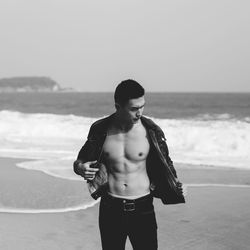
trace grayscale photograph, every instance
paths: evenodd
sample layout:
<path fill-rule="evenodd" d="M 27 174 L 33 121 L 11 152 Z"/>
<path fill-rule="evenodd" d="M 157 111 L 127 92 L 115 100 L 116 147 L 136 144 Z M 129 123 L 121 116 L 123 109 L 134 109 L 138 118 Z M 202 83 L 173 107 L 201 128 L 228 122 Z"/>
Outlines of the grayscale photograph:
<path fill-rule="evenodd" d="M 197 250 L 250 250 L 250 45 L 250 1 L 244 0 L 184 0 L 174 1 L 112 0 L 100 1 L 78 0 L 0 0 L 0 250 Z"/>

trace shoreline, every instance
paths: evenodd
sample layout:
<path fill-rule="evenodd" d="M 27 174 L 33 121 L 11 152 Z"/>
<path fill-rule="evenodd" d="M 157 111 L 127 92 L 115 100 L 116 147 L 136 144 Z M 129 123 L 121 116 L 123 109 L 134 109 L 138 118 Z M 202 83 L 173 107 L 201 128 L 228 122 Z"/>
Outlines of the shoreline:
<path fill-rule="evenodd" d="M 35 159 L 0 157 L 0 187 L 2 191 L 2 195 L 0 195 L 0 206 L 2 198 L 5 202 L 11 199 L 15 206 L 7 206 L 3 204 L 0 208 L 0 213 L 19 214 L 41 214 L 64 213 L 85 210 L 94 206 L 99 203 L 99 200 L 95 200 L 90 197 L 85 183 L 69 179 L 65 179 L 47 174 L 42 171 L 23 168 L 17 165 L 22 162 L 33 161 Z M 222 187 L 237 188 L 250 188 L 250 171 L 243 169 L 236 169 L 216 167 L 199 166 L 188 164 L 179 164 L 175 164 L 179 179 L 187 189 L 194 188 L 204 188 L 211 187 L 218 188 Z M 72 193 L 76 198 L 65 203 L 62 196 L 60 200 L 60 192 L 67 186 L 66 190 L 72 198 Z M 37 192 L 33 191 L 33 195 L 26 195 L 29 191 L 29 187 L 26 183 L 30 183 L 34 185 L 32 179 L 36 179 L 36 184 Z M 50 195 L 43 197 L 43 200 L 37 200 L 36 195 L 42 196 L 45 191 L 46 193 L 49 188 L 54 195 Z M 27 204 L 24 202 L 20 202 L 19 197 L 24 197 L 23 201 L 25 201 L 25 197 L 31 200 L 34 200 L 33 204 L 26 199 Z M 84 193 L 87 198 L 84 202 L 80 194 Z M 57 202 L 53 203 L 48 201 L 52 201 L 56 196 Z M 21 192 L 19 186 L 27 186 L 21 189 L 26 189 Z M 8 177 L 8 172 L 13 177 L 11 178 Z M 42 205 L 47 201 L 47 207 Z M 33 205 L 30 208 L 28 204 Z M 9 190 L 6 194 L 5 190 Z M 79 194 L 78 190 L 82 190 Z M 51 204 L 56 204 L 52 206 Z"/>
<path fill-rule="evenodd" d="M 27 169 L 16 166 L 16 164 L 24 161 L 28 161 L 31 159 L 22 159 L 0 158 L 0 212 L 11 213 L 43 213 L 63 212 L 74 211 L 92 206 L 93 206 L 93 199 L 87 195 L 87 188 L 82 181 L 77 181 L 67 180 L 60 178 L 56 178 L 41 171 Z"/>
<path fill-rule="evenodd" d="M 178 249 L 195 250 L 233 250 L 238 249 L 245 250 L 249 249 L 250 241 L 249 237 L 250 231 L 249 190 L 245 188 L 223 187 L 197 187 L 189 186 L 185 204 L 164 206 L 159 199 L 154 199 L 154 204 L 158 226 L 158 234 L 159 250 L 174 250 Z M 57 213 L 0 213 L 0 248 L 4 250 L 12 249 L 27 250 L 25 249 L 38 250 L 46 249 L 51 250 L 96 250 L 101 249 L 98 221 L 98 213 L 99 205 L 82 210 Z M 66 186 L 73 181 L 62 180 L 45 174 L 39 171 L 22 169 L 14 166 L 16 163 L 27 159 L 18 159 L 0 158 L 0 187 L 2 192 L 8 192 L 5 197 L 17 199 L 21 191 L 23 200 L 37 197 L 36 193 L 27 195 L 27 191 L 31 191 L 30 186 L 36 183 L 40 189 L 40 196 L 45 192 L 46 199 L 57 199 L 61 192 L 65 195 L 69 190 L 83 193 L 83 185 L 74 180 L 76 187 Z M 218 182 L 226 184 L 245 185 L 249 179 L 250 171 L 239 171 L 207 169 L 183 169 L 176 167 L 179 178 L 183 183 L 206 184 L 206 182 Z M 126 250 L 132 250 L 131 243 L 127 239 Z"/>

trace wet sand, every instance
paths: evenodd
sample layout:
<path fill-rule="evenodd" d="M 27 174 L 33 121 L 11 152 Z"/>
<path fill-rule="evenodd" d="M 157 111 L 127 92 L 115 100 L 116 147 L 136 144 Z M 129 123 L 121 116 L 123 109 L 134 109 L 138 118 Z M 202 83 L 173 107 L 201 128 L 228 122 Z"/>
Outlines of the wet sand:
<path fill-rule="evenodd" d="M 225 184 L 225 186 L 208 186 L 200 187 L 188 186 L 187 204 L 165 206 L 156 198 L 154 202 L 158 223 L 159 250 L 180 250 L 184 249 L 191 250 L 248 250 L 250 245 L 250 187 L 240 186 L 250 184 L 250 170 L 218 169 L 210 167 L 200 168 L 189 166 L 176 165 L 180 180 L 186 184 L 200 184 L 204 183 Z M 24 250 L 29 249 L 64 250 L 78 250 L 82 249 L 91 250 L 101 249 L 98 225 L 98 205 L 84 210 L 74 212 L 38 214 L 8 213 L 0 213 L 0 249 L 15 249 Z M 21 205 L 20 200 L 33 200 L 37 193 L 29 194 L 21 190 L 32 189 L 32 184 L 40 183 L 41 193 L 45 192 L 49 199 L 53 200 L 59 190 L 68 190 L 77 194 L 81 191 L 81 185 L 77 181 L 73 187 L 71 182 L 48 176 L 40 172 L 16 168 L 15 163 L 21 161 L 7 158 L 0 158 L 0 204 L 12 195 L 13 205 Z M 128 240 L 126 249 L 132 249 Z M 237 186 L 226 186 L 233 183 Z"/>

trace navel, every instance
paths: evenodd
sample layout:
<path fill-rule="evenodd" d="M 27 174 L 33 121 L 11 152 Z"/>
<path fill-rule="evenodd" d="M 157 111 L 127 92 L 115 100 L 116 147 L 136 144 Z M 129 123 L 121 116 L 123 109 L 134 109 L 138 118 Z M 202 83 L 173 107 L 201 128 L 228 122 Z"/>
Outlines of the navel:
<path fill-rule="evenodd" d="M 142 156 L 144 154 L 141 152 L 140 151 L 139 156 Z"/>

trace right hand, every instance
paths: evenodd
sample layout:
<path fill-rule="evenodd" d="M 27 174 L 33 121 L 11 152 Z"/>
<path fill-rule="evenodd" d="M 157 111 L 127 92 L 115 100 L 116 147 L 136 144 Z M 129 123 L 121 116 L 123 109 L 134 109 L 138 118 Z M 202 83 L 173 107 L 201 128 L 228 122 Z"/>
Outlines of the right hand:
<path fill-rule="evenodd" d="M 90 166 L 98 161 L 90 161 L 88 162 L 83 163 L 79 162 L 78 165 L 78 171 L 82 177 L 86 180 L 93 180 L 95 176 L 95 175 L 99 170 L 99 168 L 94 168 Z"/>

